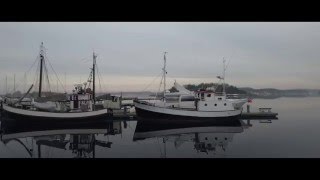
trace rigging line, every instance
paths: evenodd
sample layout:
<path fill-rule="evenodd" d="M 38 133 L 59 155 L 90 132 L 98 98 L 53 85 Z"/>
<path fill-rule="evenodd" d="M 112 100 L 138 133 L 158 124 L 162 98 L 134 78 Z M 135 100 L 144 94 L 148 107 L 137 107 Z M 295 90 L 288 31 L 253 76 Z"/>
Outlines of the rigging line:
<path fill-rule="evenodd" d="M 98 68 L 98 66 L 96 63 L 98 75 L 99 77 L 100 75 L 99 79 L 100 77 L 103 84 L 102 85 L 105 90 L 107 89 L 106 86 L 106 84 L 103 78 L 103 77 L 100 72 Z M 100 78 L 99 80 L 100 87 L 101 89 Z"/>
<path fill-rule="evenodd" d="M 234 50 L 228 62 L 228 64 L 227 64 L 225 69 L 227 69 L 229 65 L 231 60 L 235 53 L 235 50 Z"/>
<path fill-rule="evenodd" d="M 40 62 L 39 60 L 37 71 L 35 73 L 35 87 L 39 87 L 39 76 L 40 66 Z"/>
<path fill-rule="evenodd" d="M 37 68 L 35 72 L 34 79 L 32 82 L 35 83 L 36 81 L 37 76 L 39 68 L 40 61 L 39 63 L 38 61 L 38 65 Z"/>
<path fill-rule="evenodd" d="M 17 84 L 16 88 L 15 88 L 17 92 L 18 90 L 20 87 L 20 86 L 23 82 L 26 83 L 24 78 L 22 78 Z M 30 65 L 30 68 L 24 73 L 26 74 L 30 71 L 38 60 L 38 56 L 39 57 L 38 55 L 36 59 L 33 63 L 31 67 Z M 9 88 L 8 92 L 10 92 L 14 93 L 14 89 L 11 90 L 11 88 Z"/>
<path fill-rule="evenodd" d="M 100 74 L 102 83 L 104 83 L 102 85 L 105 90 L 107 89 L 107 82 L 106 84 L 103 78 L 103 75 L 102 77 L 98 68 L 98 66 L 96 63 L 98 72 Z"/>
<path fill-rule="evenodd" d="M 162 73 L 163 72 L 159 73 L 159 75 L 154 78 L 150 84 L 145 87 L 142 91 L 144 91 L 148 88 L 149 88 L 150 85 L 153 84 L 156 79 L 159 78 Z"/>
<path fill-rule="evenodd" d="M 33 67 L 38 60 L 39 58 L 39 56 L 37 56 L 34 62 L 31 66 L 25 73 L 28 73 Z"/>
<path fill-rule="evenodd" d="M 163 78 L 163 76 L 161 79 L 159 88 L 157 92 L 156 91 L 156 95 L 154 99 L 156 99 L 157 96 L 160 91 L 161 86 Z"/>
<path fill-rule="evenodd" d="M 97 71 L 99 83 L 100 92 L 102 92 L 100 78 L 100 74 L 97 63 L 96 65 Z"/>
<path fill-rule="evenodd" d="M 39 56 L 37 56 L 35 60 L 28 70 L 24 73 L 25 75 L 33 68 L 36 63 L 37 61 L 38 63 Z M 22 82 L 27 83 L 25 79 L 24 79 L 19 82 L 24 81 Z M 20 83 L 19 83 L 16 89 L 18 89 L 18 88 L 20 85 Z"/>
<path fill-rule="evenodd" d="M 58 81 L 62 87 L 64 89 L 65 89 L 66 92 L 66 89 L 62 83 L 61 82 L 57 74 L 53 68 L 53 66 L 52 66 L 50 61 L 49 60 L 49 59 L 46 54 L 45 52 L 45 56 L 48 61 L 50 66 L 58 80 Z"/>
<path fill-rule="evenodd" d="M 37 61 L 38 63 L 39 57 L 38 55 L 35 59 L 35 61 L 33 63 L 26 72 L 24 72 L 25 75 L 33 68 L 36 63 Z M 20 85 L 21 82 L 28 83 L 24 80 L 26 79 L 22 79 L 21 81 L 20 80 L 16 89 L 18 89 Z"/>
<path fill-rule="evenodd" d="M 14 83 L 17 84 L 15 88 L 16 91 L 20 91 L 18 90 L 21 86 L 21 84 L 25 85 L 26 84 L 26 80 L 24 76 L 23 78 L 19 79 L 21 80 L 17 82 L 19 83 Z M 8 92 L 13 92 L 14 94 L 14 89 L 13 89 Z M 24 75 L 26 76 L 26 72 Z"/>
<path fill-rule="evenodd" d="M 49 92 L 51 92 L 50 81 L 49 82 L 48 70 L 46 64 L 47 63 L 44 63 L 44 67 L 47 81 L 49 89 Z"/>

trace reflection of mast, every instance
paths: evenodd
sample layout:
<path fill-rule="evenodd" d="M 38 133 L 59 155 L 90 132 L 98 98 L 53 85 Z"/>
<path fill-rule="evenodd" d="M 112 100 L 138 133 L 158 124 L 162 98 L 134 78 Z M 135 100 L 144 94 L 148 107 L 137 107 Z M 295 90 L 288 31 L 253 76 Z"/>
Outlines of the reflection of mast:
<path fill-rule="evenodd" d="M 31 157 L 33 157 L 33 150 L 28 148 L 18 139 L 23 138 L 31 138 L 32 142 L 32 148 L 39 150 L 37 151 L 38 155 L 34 154 L 40 158 L 43 156 L 43 146 L 52 148 L 51 147 L 59 149 L 67 150 L 66 144 L 70 145 L 68 150 L 72 150 L 72 154 L 76 154 L 76 157 L 91 157 L 95 158 L 95 147 L 96 145 L 100 146 L 104 148 L 111 148 L 112 142 L 108 141 L 100 140 L 96 140 L 95 134 L 108 135 L 114 135 L 122 133 L 121 126 L 121 121 L 106 122 L 95 124 L 86 124 L 85 128 L 89 128 L 84 130 L 83 126 L 75 128 L 73 125 L 69 125 L 61 124 L 61 127 L 54 127 L 58 129 L 48 129 L 47 131 L 48 125 L 43 130 L 44 127 L 29 127 L 29 129 L 24 126 L 17 124 L 14 126 L 8 124 L 7 125 L 8 121 L 4 121 L 1 125 L 3 132 L 1 137 L 1 141 L 5 144 L 13 140 L 21 143 L 28 152 Z M 68 139 L 66 139 L 67 135 L 70 135 Z M 33 144 L 33 140 L 35 140 L 35 145 Z"/>
<path fill-rule="evenodd" d="M 22 145 L 27 151 L 31 158 L 32 156 L 33 158 L 33 153 L 32 152 L 33 150 L 28 148 L 22 141 L 16 138 L 15 138 L 13 139 L 12 139 L 4 141 L 3 142 L 5 145 L 11 141 L 12 140 L 16 141 Z"/>
<path fill-rule="evenodd" d="M 38 158 L 41 158 L 41 144 L 38 144 Z"/>
<path fill-rule="evenodd" d="M 95 156 L 95 152 L 94 154 L 95 149 L 95 147 L 94 149 L 96 139 L 94 134 L 83 134 L 77 135 L 70 135 L 70 144 L 69 149 L 79 157 L 83 157 L 82 156 L 86 157 L 86 155 L 92 152 L 93 152 L 93 156 Z"/>
<path fill-rule="evenodd" d="M 166 141 L 164 136 L 163 140 L 164 146 L 164 158 L 166 158 Z"/>

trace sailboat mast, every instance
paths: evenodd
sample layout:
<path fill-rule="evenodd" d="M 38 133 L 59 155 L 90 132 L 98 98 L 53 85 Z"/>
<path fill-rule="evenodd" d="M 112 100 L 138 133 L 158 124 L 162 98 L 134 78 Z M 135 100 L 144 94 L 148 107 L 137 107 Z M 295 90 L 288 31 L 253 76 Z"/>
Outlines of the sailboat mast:
<path fill-rule="evenodd" d="M 168 52 L 164 52 L 164 62 L 163 73 L 164 81 L 163 94 L 163 98 L 165 98 L 166 83 L 166 53 Z"/>
<path fill-rule="evenodd" d="M 39 90 L 38 97 L 41 97 L 42 83 L 42 77 L 43 65 L 44 57 L 44 53 L 43 48 L 44 50 L 43 43 L 42 41 L 40 48 L 40 75 L 39 86 Z"/>
<path fill-rule="evenodd" d="M 93 67 L 92 71 L 93 75 L 93 109 L 94 111 L 95 99 L 95 71 L 96 57 L 97 57 L 95 53 L 93 51 Z"/>

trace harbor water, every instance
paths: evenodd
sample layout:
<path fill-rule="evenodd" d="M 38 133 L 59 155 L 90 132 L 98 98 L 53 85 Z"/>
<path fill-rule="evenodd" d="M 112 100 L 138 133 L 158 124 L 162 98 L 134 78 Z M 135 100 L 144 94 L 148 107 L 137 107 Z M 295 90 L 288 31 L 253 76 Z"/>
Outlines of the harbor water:
<path fill-rule="evenodd" d="M 319 130 L 320 124 L 320 97 L 288 98 L 284 97 L 275 99 L 253 99 L 250 111 L 258 111 L 258 108 L 272 108 L 272 112 L 278 112 L 278 119 L 249 120 L 240 119 L 230 123 L 192 123 L 180 121 L 176 123 L 166 123 L 135 120 L 107 120 L 103 122 L 95 123 L 91 122 L 78 124 L 37 126 L 26 123 L 22 125 L 13 121 L 1 118 L 0 158 L 72 158 L 76 157 L 91 158 L 320 158 Z"/>

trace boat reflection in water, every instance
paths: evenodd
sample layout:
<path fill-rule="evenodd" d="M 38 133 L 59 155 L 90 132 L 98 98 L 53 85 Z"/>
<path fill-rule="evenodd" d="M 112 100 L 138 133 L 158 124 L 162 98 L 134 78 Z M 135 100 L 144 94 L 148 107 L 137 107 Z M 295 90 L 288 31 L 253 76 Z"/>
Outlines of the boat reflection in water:
<path fill-rule="evenodd" d="M 161 157 L 166 157 L 166 143 L 169 142 L 173 143 L 175 148 L 178 149 L 183 143 L 188 142 L 194 142 L 193 148 L 199 153 L 204 153 L 208 154 L 210 152 L 226 151 L 227 146 L 232 141 L 235 134 L 244 132 L 244 128 L 245 129 L 251 126 L 250 122 L 246 124 L 246 122 L 242 120 L 236 119 L 230 119 L 227 121 L 216 120 L 203 122 L 191 121 L 165 121 L 139 120 L 137 124 L 133 139 L 133 141 L 140 141 L 151 138 L 158 138 L 162 139 L 163 146 L 164 152 Z"/>
<path fill-rule="evenodd" d="M 44 153 L 43 154 L 43 149 L 48 150 L 46 154 L 53 148 L 61 149 L 67 151 L 72 151 L 73 157 L 82 158 L 95 158 L 95 146 L 100 146 L 106 148 L 111 148 L 112 142 L 108 141 L 97 140 L 96 136 L 101 134 L 105 136 L 121 134 L 122 132 L 121 125 L 121 121 L 110 121 L 95 123 L 70 124 L 60 123 L 53 125 L 48 126 L 37 124 L 39 125 L 27 126 L 25 124 L 13 123 L 10 121 L 2 121 L 1 126 L 2 132 L 1 141 L 7 146 L 13 141 L 20 143 L 25 149 L 31 157 L 35 157 L 42 158 Z M 27 142 L 31 142 L 31 145 L 26 143 Z M 36 151 L 33 149 L 37 149 Z"/>

